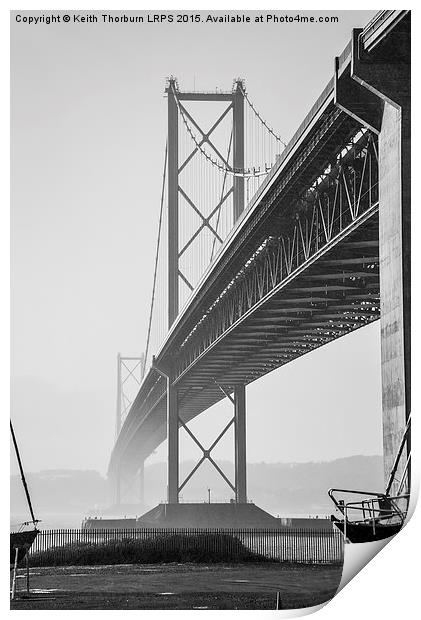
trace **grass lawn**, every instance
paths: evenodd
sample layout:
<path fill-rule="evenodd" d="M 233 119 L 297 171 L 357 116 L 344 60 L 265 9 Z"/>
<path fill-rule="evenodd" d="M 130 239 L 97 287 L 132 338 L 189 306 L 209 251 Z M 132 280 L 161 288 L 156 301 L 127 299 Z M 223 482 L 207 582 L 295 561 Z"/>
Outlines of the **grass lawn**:
<path fill-rule="evenodd" d="M 25 571 L 21 568 L 18 583 L 18 599 L 11 602 L 11 609 L 235 609 L 275 609 L 276 591 L 280 592 L 282 608 L 287 609 L 313 606 L 327 601 L 333 597 L 340 583 L 342 567 L 330 565 L 278 564 L 273 563 L 219 564 L 212 565 L 180 564 L 168 564 L 93 566 L 37 568 L 30 569 L 31 595 L 25 598 Z"/>

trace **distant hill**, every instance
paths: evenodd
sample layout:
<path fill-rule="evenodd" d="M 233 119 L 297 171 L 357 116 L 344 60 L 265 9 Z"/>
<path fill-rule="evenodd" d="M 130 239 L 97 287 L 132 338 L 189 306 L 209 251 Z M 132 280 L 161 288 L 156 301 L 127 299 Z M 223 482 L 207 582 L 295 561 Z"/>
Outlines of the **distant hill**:
<path fill-rule="evenodd" d="M 284 516 L 299 514 L 330 514 L 332 506 L 327 494 L 329 487 L 335 487 L 375 491 L 384 489 L 383 472 L 383 460 L 381 456 L 355 456 L 343 458 L 328 462 L 290 463 L 252 463 L 248 465 L 247 472 L 248 497 L 258 505 L 272 514 Z M 232 495 L 230 489 L 209 463 L 205 462 L 191 479 L 182 494 L 184 501 L 207 501 L 209 487 L 213 501 L 227 501 Z M 166 473 L 165 464 L 159 463 L 146 467 L 145 474 L 146 498 L 152 506 L 163 500 L 166 481 Z M 233 466 L 231 462 L 218 461 L 218 465 L 231 480 L 233 479 Z M 180 481 L 184 478 L 194 466 L 194 461 L 180 463 Z"/>
<path fill-rule="evenodd" d="M 253 463 L 248 465 L 248 496 L 254 503 L 275 515 L 286 516 L 290 515 L 329 514 L 332 510 L 331 502 L 327 496 L 328 487 L 337 487 L 375 491 L 384 489 L 382 456 L 353 456 L 326 462 L 294 463 Z M 98 512 L 109 505 L 108 481 L 96 471 L 62 470 L 48 470 L 26 474 L 36 513 L 45 521 L 44 527 L 73 527 L 78 525 L 84 516 Z M 229 488 L 213 469 L 210 463 L 205 463 L 194 475 L 182 493 L 183 501 L 207 501 L 210 488 L 211 501 L 228 501 L 232 494 Z M 146 500 L 149 507 L 153 507 L 165 498 L 166 468 L 164 462 L 145 467 Z M 21 483 L 19 476 L 11 476 L 11 506 L 12 520 L 27 520 L 28 513 Z M 184 479 L 196 462 L 188 461 L 180 464 L 180 478 Z M 233 463 L 219 460 L 219 465 L 231 480 L 233 476 Z"/>
<path fill-rule="evenodd" d="M 380 491 L 384 490 L 383 467 L 383 458 L 379 456 L 354 456 L 335 460 L 330 462 L 285 464 L 251 464 L 248 471 L 248 483 L 250 497 L 255 497 L 256 502 L 270 512 L 275 512 L 283 515 L 312 513 L 319 514 L 330 513 L 333 505 L 327 495 L 327 490 L 332 487 L 374 491 Z"/>
<path fill-rule="evenodd" d="M 95 470 L 46 470 L 34 473 L 27 473 L 26 477 L 36 517 L 43 521 L 42 527 L 46 528 L 63 527 L 79 527 L 82 518 L 90 507 L 103 506 L 108 503 L 108 481 Z M 21 481 L 19 476 L 11 476 L 10 482 L 11 504 L 11 523 L 28 520 L 29 514 Z"/>

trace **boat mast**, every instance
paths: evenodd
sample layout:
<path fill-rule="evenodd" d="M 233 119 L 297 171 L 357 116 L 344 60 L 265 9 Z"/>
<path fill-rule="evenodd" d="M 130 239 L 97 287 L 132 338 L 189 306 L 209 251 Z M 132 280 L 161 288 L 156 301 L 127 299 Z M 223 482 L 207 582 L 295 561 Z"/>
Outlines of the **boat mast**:
<path fill-rule="evenodd" d="M 30 512 L 34 526 L 35 528 L 38 521 L 35 518 L 28 489 L 25 477 L 21 460 L 18 448 L 14 431 L 13 426 L 10 419 L 10 428 L 13 442 L 16 454 L 21 476 L 22 481 L 26 496 Z"/>

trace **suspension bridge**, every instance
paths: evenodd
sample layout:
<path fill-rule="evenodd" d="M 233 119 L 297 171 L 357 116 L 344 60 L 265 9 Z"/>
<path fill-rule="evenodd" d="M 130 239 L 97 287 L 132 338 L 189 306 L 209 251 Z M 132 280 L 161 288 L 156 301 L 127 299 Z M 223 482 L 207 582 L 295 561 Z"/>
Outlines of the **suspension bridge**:
<path fill-rule="evenodd" d="M 382 379 L 385 480 L 389 476 L 400 451 L 395 481 L 409 480 L 409 435 L 405 435 L 405 445 L 399 448 L 409 415 L 409 260 L 410 124 L 409 59 L 410 15 L 408 11 L 382 11 L 363 29 L 355 29 L 345 50 L 335 58 L 333 76 L 287 145 L 263 117 L 242 79 L 235 79 L 229 91 L 185 92 L 174 77 L 167 79 L 168 137 L 164 155 L 158 235 L 147 341 L 142 359 L 119 358 L 119 387 L 116 438 L 108 469 L 117 505 L 135 482 L 142 498 L 144 461 L 166 438 L 167 442 L 167 503 L 178 504 L 179 494 L 204 461 L 209 461 L 225 481 L 236 504 L 247 503 L 246 454 L 246 386 L 266 374 L 373 321 L 381 320 Z M 189 422 L 223 398 L 232 402 L 233 416 L 211 445 L 204 447 L 189 427 Z M 203 454 L 185 480 L 179 477 L 179 431 L 184 430 Z M 212 451 L 232 426 L 234 430 L 234 476 L 231 480 L 214 459 Z M 135 378 L 136 392 L 129 400 L 124 395 L 124 381 Z"/>

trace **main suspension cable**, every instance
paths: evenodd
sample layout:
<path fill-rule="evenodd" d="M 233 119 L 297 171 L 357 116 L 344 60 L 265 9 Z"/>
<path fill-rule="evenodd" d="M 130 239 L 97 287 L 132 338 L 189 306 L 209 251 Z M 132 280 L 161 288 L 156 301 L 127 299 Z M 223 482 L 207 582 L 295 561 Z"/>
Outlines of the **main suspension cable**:
<path fill-rule="evenodd" d="M 272 136 L 286 148 L 286 143 L 282 140 L 280 136 L 275 133 L 274 131 L 265 121 L 248 97 L 248 96 L 240 81 L 239 86 L 242 93 L 248 104 L 253 111 L 257 117 L 267 130 Z"/>
<path fill-rule="evenodd" d="M 215 229 L 218 233 L 218 229 L 222 207 L 222 202 L 224 195 L 225 188 L 227 176 L 227 172 L 225 171 L 221 190 L 220 197 L 220 206 L 218 210 L 217 220 Z M 233 137 L 233 131 L 231 131 L 227 155 L 227 162 L 230 156 Z M 216 241 L 216 236 L 214 236 L 213 241 L 211 255 L 210 260 L 212 261 L 215 249 Z"/>
<path fill-rule="evenodd" d="M 148 328 L 145 352 L 145 364 L 144 369 L 146 369 L 147 358 L 149 349 L 151 329 L 152 324 L 153 312 L 155 297 L 158 264 L 161 235 L 163 212 L 164 198 L 166 177 L 167 161 L 168 142 L 166 142 L 165 149 L 164 163 L 162 179 L 162 186 L 161 195 L 160 210 L 157 239 L 155 259 L 152 292 L 150 310 Z"/>

